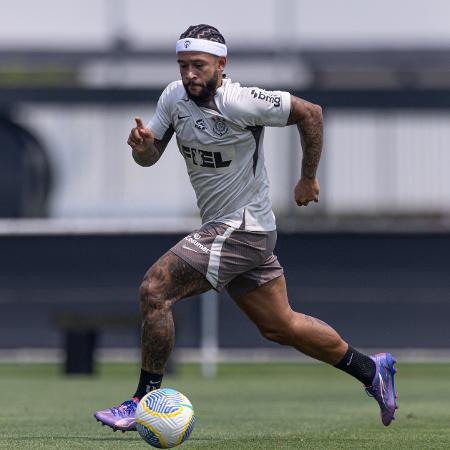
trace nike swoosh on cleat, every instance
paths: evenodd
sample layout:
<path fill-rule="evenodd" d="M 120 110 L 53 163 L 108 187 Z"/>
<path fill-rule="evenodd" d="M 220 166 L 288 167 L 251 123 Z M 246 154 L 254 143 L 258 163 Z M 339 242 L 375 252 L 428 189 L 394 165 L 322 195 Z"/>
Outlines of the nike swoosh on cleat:
<path fill-rule="evenodd" d="M 384 405 L 387 405 L 386 404 L 383 393 L 384 387 L 384 382 L 382 377 L 381 374 L 378 374 L 380 382 L 380 392 L 382 399 Z"/>

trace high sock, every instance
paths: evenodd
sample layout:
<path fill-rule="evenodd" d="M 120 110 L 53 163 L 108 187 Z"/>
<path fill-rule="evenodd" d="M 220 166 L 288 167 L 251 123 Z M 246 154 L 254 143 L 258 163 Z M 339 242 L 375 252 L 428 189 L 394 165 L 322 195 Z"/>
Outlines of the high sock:
<path fill-rule="evenodd" d="M 367 387 L 372 385 L 376 370 L 376 364 L 370 357 L 359 352 L 355 349 L 349 346 L 347 352 L 339 363 L 335 365 L 335 367 L 351 375 L 359 380 Z"/>
<path fill-rule="evenodd" d="M 139 383 L 136 392 L 133 397 L 139 400 L 143 397 L 149 392 L 160 388 L 162 382 L 163 374 L 155 374 L 148 372 L 141 368 Z"/>

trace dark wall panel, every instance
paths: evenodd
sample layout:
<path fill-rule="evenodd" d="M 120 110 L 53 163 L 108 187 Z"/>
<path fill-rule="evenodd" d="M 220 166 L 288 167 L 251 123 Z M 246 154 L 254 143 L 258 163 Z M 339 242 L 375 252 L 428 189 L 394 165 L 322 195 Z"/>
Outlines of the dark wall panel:
<path fill-rule="evenodd" d="M 342 336 L 357 346 L 423 347 L 450 348 L 450 327 L 446 324 L 450 313 L 450 271 L 448 265 L 450 250 L 450 234 L 397 234 L 393 233 L 325 234 L 302 233 L 298 234 L 280 234 L 276 252 L 285 269 L 291 306 L 296 310 L 319 317 L 334 326 Z M 138 346 L 139 324 L 138 286 L 147 268 L 183 235 L 144 235 L 0 237 L 0 347 L 59 347 L 62 343 L 62 335 L 58 325 L 62 318 L 82 316 L 104 317 L 106 326 L 99 339 L 102 346 Z M 220 297 L 220 345 L 228 347 L 273 346 L 261 338 L 256 329 L 225 294 Z M 178 346 L 189 347 L 198 345 L 200 321 L 199 316 L 200 303 L 198 297 L 182 300 L 175 308 Z M 117 326 L 117 317 L 124 317 L 124 326 Z"/>

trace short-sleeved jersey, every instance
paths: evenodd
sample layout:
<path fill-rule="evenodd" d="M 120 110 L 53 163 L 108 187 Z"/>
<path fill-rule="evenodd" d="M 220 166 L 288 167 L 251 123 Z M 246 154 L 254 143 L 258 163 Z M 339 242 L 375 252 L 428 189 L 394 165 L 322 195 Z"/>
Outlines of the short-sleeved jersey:
<path fill-rule="evenodd" d="M 291 101 L 289 92 L 267 91 L 254 87 L 241 87 L 239 83 L 235 83 L 224 77 L 222 85 L 218 88 L 214 99 L 217 110 L 200 107 L 188 97 L 181 80 L 169 84 L 160 97 L 155 114 L 148 125 L 157 139 L 163 140 L 175 132 L 179 149 L 185 160 L 191 183 L 195 191 L 203 224 L 210 222 L 221 222 L 235 228 L 241 228 L 251 231 L 273 231 L 276 227 L 269 195 L 269 181 L 264 162 L 263 140 L 264 126 L 285 126 L 289 116 Z"/>

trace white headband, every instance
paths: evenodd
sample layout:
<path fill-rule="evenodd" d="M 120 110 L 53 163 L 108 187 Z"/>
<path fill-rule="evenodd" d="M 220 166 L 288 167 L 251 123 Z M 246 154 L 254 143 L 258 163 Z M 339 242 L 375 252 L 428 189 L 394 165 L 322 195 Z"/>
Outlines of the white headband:
<path fill-rule="evenodd" d="M 226 45 L 213 41 L 203 39 L 191 38 L 185 38 L 177 41 L 176 48 L 177 53 L 181 52 L 194 51 L 204 52 L 212 54 L 216 56 L 227 56 L 227 49 Z"/>

